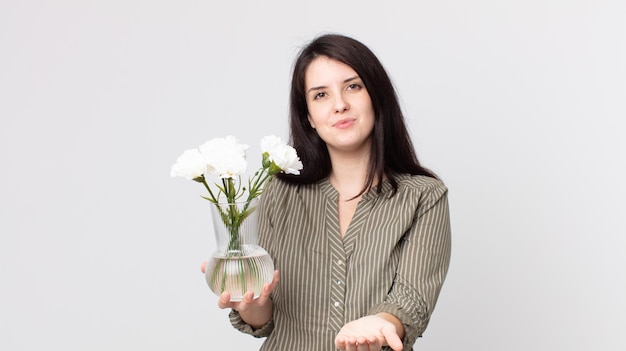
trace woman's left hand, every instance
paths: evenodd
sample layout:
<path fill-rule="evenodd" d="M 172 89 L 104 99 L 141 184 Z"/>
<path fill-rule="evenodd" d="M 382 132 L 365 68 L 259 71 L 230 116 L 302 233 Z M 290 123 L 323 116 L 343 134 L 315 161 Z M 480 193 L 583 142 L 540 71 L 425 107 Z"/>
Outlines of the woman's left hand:
<path fill-rule="evenodd" d="M 396 351 L 402 351 L 403 345 L 394 324 L 382 317 L 377 315 L 370 315 L 350 322 L 343 326 L 335 338 L 335 345 L 338 350 L 347 351 L 380 351 L 383 346 L 389 346 Z"/>

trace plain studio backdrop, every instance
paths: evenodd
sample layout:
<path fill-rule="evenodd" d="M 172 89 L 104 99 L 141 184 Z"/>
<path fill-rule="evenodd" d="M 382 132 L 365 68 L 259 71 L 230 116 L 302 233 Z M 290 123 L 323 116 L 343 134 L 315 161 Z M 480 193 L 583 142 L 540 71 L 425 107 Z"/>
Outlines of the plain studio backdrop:
<path fill-rule="evenodd" d="M 334 1 L 63 1 L 1 0 L 0 5 L 0 280 L 0 350 L 256 350 L 262 341 L 233 330 L 198 268 L 215 248 L 208 206 L 201 185 L 168 174 L 177 156 L 211 138 L 232 135 L 250 146 L 250 169 L 258 167 L 260 138 L 271 133 L 287 139 L 288 90 L 292 63 L 300 47 L 320 33 L 339 32 L 360 39 L 379 56 L 396 85 L 420 159 L 439 174 L 449 187 L 453 238 L 452 264 L 428 329 L 415 346 L 415 350 L 625 350 L 626 243 L 625 206 L 626 5 L 622 0 Z"/>

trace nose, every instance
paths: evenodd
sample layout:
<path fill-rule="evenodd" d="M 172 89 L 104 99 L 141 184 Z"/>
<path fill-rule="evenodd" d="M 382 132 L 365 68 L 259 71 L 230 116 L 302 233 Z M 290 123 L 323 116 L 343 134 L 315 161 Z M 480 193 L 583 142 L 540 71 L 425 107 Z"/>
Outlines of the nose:
<path fill-rule="evenodd" d="M 342 97 L 338 97 L 335 102 L 335 113 L 341 113 L 349 109 L 349 105 Z"/>

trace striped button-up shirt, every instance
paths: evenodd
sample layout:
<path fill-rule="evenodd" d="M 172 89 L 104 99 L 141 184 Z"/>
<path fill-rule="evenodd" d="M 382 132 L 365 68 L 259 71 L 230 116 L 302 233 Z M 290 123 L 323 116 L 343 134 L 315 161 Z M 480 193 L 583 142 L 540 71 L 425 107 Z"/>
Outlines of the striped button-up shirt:
<path fill-rule="evenodd" d="M 261 347 L 263 351 L 291 350 L 310 351 L 335 351 L 334 338 L 343 325 L 361 317 L 385 311 L 397 317 L 405 326 L 404 350 L 410 350 L 427 325 L 446 275 L 450 259 L 450 228 L 447 189 L 441 181 L 426 176 L 395 175 L 398 185 L 398 192 L 391 197 L 393 189 L 388 180 L 383 184 L 381 193 L 371 190 L 362 196 L 343 239 L 340 234 L 337 208 L 338 194 L 327 178 L 312 185 L 293 185 L 277 179 L 270 183 L 262 196 L 260 207 L 259 244 L 269 252 L 281 277 L 280 283 L 271 296 L 274 304 L 273 319 L 264 326 L 255 330 L 243 322 L 236 311 L 230 313 L 231 323 L 242 332 L 267 338 Z"/>

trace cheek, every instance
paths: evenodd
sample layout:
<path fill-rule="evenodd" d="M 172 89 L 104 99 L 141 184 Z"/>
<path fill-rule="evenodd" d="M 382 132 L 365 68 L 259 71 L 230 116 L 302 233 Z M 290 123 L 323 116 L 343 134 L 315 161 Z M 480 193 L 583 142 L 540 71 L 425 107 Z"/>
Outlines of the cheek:
<path fill-rule="evenodd" d="M 310 124 L 313 128 L 317 128 L 321 126 L 323 124 L 324 118 L 324 111 L 322 107 L 320 106 L 315 106 L 313 107 L 309 107 L 309 113 L 307 117 Z"/>
<path fill-rule="evenodd" d="M 313 119 L 311 118 L 310 113 L 307 117 L 309 123 L 314 130 L 316 127 L 316 126 Z"/>

